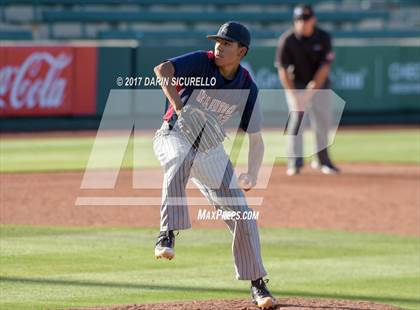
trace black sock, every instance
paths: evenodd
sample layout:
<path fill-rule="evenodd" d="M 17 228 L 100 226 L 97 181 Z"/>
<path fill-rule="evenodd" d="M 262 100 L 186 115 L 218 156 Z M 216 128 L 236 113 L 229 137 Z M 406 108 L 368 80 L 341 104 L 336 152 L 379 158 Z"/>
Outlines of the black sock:
<path fill-rule="evenodd" d="M 262 278 L 259 278 L 259 279 L 251 281 L 251 283 L 253 286 L 259 284 L 260 282 L 261 280 L 262 282 Z"/>

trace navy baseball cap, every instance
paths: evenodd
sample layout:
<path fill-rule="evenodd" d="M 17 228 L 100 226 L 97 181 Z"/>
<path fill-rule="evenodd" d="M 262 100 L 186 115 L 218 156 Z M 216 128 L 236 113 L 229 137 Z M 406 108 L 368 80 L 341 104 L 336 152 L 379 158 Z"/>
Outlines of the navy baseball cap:
<path fill-rule="evenodd" d="M 306 4 L 302 4 L 297 6 L 296 6 L 293 11 L 293 16 L 294 20 L 308 20 L 315 15 L 311 5 Z"/>
<path fill-rule="evenodd" d="M 238 22 L 233 21 L 229 21 L 221 26 L 218 31 L 216 35 L 208 35 L 207 38 L 210 39 L 218 39 L 218 38 L 234 42 L 236 41 L 249 48 L 251 38 L 249 30 L 245 26 Z"/>

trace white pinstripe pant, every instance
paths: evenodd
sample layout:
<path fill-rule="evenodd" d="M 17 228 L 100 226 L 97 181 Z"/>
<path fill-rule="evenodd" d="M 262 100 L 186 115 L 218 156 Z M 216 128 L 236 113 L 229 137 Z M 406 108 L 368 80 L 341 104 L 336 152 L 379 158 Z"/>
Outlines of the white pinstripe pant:
<path fill-rule="evenodd" d="M 165 170 L 162 192 L 161 219 L 160 227 L 161 231 L 172 230 L 179 230 L 191 228 L 186 197 L 186 187 L 189 177 L 214 207 L 226 211 L 238 211 L 242 213 L 246 211 L 252 211 L 248 206 L 242 190 L 237 188 L 237 182 L 232 165 L 222 145 L 210 150 L 207 154 L 195 151 L 177 130 L 176 125 L 173 130 L 169 130 L 169 125 L 165 122 L 157 132 L 154 138 L 154 153 Z M 264 268 L 261 257 L 259 235 L 256 220 L 241 220 L 227 219 L 225 222 L 233 235 L 232 249 L 237 279 L 242 280 L 254 280 L 263 277 L 267 274 Z"/>

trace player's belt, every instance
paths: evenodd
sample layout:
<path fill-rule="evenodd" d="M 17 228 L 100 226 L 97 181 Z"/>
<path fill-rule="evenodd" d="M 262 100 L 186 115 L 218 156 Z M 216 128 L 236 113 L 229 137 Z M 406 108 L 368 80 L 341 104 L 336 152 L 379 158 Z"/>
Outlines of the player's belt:
<path fill-rule="evenodd" d="M 161 127 L 161 129 L 163 129 L 172 130 L 174 126 L 167 121 L 164 121 Z"/>

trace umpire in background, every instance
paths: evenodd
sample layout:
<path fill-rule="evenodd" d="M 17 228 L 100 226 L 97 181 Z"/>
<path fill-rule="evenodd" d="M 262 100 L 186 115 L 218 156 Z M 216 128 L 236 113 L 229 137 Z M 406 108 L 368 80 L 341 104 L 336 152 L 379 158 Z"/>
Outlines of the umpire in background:
<path fill-rule="evenodd" d="M 307 90 L 326 89 L 330 88 L 330 82 L 328 76 L 334 56 L 332 49 L 330 34 L 316 26 L 317 21 L 312 6 L 303 4 L 296 7 L 293 12 L 293 27 L 280 36 L 275 58 L 275 65 L 278 70 L 279 76 L 284 89 L 293 91 L 287 93 L 287 100 L 290 113 L 287 127 L 288 135 L 288 164 L 287 175 L 298 175 L 303 165 L 303 129 L 297 132 L 303 117 L 303 111 L 309 100 L 304 100 L 305 96 L 301 96 L 303 92 L 297 90 Z M 311 164 L 312 168 L 321 170 L 323 174 L 335 174 L 339 172 L 338 168 L 334 166 L 329 157 L 327 148 L 328 142 L 328 132 L 330 113 L 329 102 L 315 102 L 308 111 L 310 123 L 315 132 L 317 151 L 317 155 Z M 308 90 L 304 95 L 312 93 Z"/>

